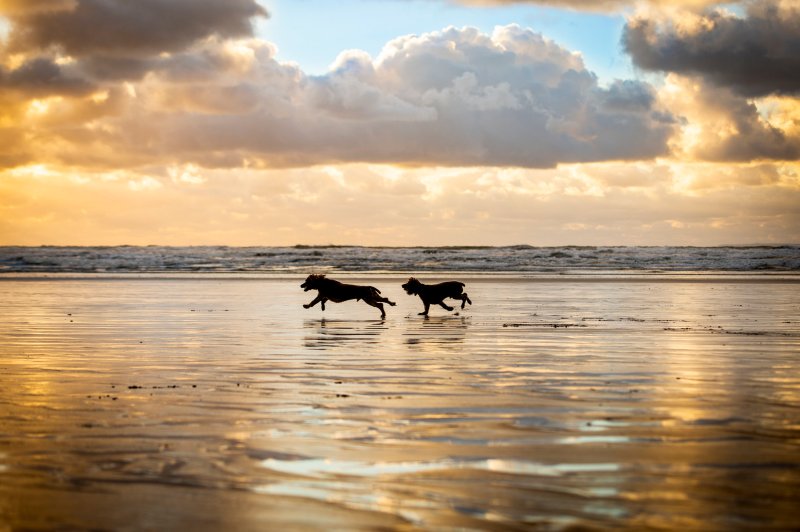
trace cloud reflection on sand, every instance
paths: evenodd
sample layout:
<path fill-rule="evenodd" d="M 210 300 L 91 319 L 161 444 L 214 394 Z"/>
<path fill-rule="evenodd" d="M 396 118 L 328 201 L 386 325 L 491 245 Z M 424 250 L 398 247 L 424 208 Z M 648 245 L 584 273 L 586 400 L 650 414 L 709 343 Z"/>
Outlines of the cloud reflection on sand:
<path fill-rule="evenodd" d="M 272 470 L 295 475 L 311 477 L 340 476 L 372 476 L 399 475 L 463 469 L 525 475 L 548 476 L 559 476 L 571 473 L 600 472 L 611 472 L 620 470 L 619 464 L 557 464 L 551 465 L 527 461 L 492 459 L 457 460 L 449 459 L 433 462 L 382 462 L 340 461 L 328 459 L 282 460 L 270 458 L 262 462 L 262 466 Z"/>
<path fill-rule="evenodd" d="M 437 474 L 443 479 L 456 479 L 459 471 L 470 471 L 540 477 L 558 477 L 567 475 L 617 472 L 621 467 L 617 464 L 559 464 L 551 465 L 527 461 L 488 459 L 447 459 L 436 462 L 382 462 L 340 461 L 324 459 L 289 460 L 267 459 L 262 462 L 263 467 L 277 472 L 319 480 L 284 480 L 254 487 L 257 493 L 291 496 L 314 499 L 366 510 L 374 510 L 395 514 L 415 524 L 425 525 L 424 512 L 436 512 L 439 497 L 430 492 L 407 492 L 400 498 L 391 484 L 391 478 L 404 478 L 408 475 L 423 474 Z M 569 489 L 573 495 L 595 500 L 586 508 L 592 513 L 622 516 L 626 510 L 610 501 L 601 504 L 601 500 L 615 497 L 619 494 L 615 488 L 590 487 Z M 482 507 L 473 502 L 471 506 L 464 506 L 458 511 L 491 522 L 542 522 L 541 517 L 527 516 L 521 517 Z M 348 477 L 369 477 L 377 479 L 367 486 L 359 482 L 347 481 Z M 574 525 L 579 520 L 561 517 Z M 380 479 L 388 480 L 385 485 L 379 483 Z"/>

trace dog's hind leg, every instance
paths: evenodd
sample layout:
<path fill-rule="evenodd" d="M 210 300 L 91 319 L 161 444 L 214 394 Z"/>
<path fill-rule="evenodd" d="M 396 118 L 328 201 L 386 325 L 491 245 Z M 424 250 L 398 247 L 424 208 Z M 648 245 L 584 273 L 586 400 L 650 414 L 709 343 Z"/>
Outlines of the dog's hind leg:
<path fill-rule="evenodd" d="M 365 299 L 364 301 L 369 305 L 378 308 L 381 312 L 381 318 L 385 318 L 386 314 L 383 306 L 380 302 L 372 300 L 369 300 Z"/>
<path fill-rule="evenodd" d="M 463 292 L 461 300 L 462 301 L 461 308 L 463 309 L 465 308 L 465 304 L 468 303 L 471 305 L 472 303 L 467 294 Z"/>
<path fill-rule="evenodd" d="M 441 306 L 445 309 L 449 311 L 455 310 L 454 309 L 454 308 L 450 306 L 449 306 L 442 301 L 438 304 Z"/>

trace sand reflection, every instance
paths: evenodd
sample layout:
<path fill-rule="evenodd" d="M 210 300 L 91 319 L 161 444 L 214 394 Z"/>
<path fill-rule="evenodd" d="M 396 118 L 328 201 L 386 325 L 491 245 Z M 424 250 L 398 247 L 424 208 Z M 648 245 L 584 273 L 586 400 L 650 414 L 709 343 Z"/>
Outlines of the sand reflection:
<path fill-rule="evenodd" d="M 307 320 L 303 322 L 304 333 L 303 345 L 308 348 L 326 350 L 347 347 L 368 346 L 378 344 L 381 336 L 387 329 L 387 324 L 385 320 L 357 320 L 327 319 L 323 318 L 316 320 Z"/>
<path fill-rule="evenodd" d="M 470 316 L 461 316 L 447 315 L 445 316 L 437 316 L 413 317 L 406 320 L 403 336 L 405 345 L 411 349 L 422 352 L 455 351 L 461 349 L 461 344 L 466 341 L 471 320 Z"/>

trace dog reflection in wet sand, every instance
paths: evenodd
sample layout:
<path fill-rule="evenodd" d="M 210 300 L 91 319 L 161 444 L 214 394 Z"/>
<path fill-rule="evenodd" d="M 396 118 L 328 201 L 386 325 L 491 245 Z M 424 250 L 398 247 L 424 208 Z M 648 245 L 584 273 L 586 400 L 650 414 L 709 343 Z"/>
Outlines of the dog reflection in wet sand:
<path fill-rule="evenodd" d="M 456 281 L 451 281 L 430 285 L 425 284 L 412 277 L 409 281 L 401 286 L 409 295 L 418 295 L 421 299 L 424 305 L 424 312 L 418 314 L 424 316 L 428 315 L 430 305 L 437 304 L 449 311 L 455 310 L 443 302 L 445 298 L 461 300 L 461 308 L 463 309 L 466 303 L 473 304 L 467 295 L 463 290 L 466 284 Z"/>
<path fill-rule="evenodd" d="M 384 303 L 394 306 L 397 304 L 380 295 L 380 291 L 376 287 L 345 284 L 318 274 L 312 274 L 300 285 L 305 291 L 318 290 L 318 296 L 308 304 L 302 306 L 307 309 L 320 302 L 323 312 L 327 301 L 338 303 L 354 299 L 363 301 L 369 305 L 378 308 L 381 312 L 381 318 L 385 318 Z"/>

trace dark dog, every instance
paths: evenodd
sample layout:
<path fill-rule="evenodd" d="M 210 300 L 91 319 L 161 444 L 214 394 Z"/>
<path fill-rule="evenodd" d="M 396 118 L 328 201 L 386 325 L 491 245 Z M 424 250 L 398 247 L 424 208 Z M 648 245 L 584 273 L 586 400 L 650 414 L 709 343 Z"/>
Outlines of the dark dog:
<path fill-rule="evenodd" d="M 303 304 L 304 308 L 309 308 L 320 302 L 322 310 L 325 311 L 325 302 L 329 300 L 338 303 L 353 299 L 362 300 L 369 305 L 378 308 L 381 312 L 381 319 L 386 316 L 382 303 L 386 303 L 392 306 L 397 304 L 382 296 L 376 287 L 346 284 L 327 278 L 323 275 L 312 274 L 300 285 L 305 291 L 314 290 L 318 290 L 318 294 L 316 298 L 308 304 Z"/>
<path fill-rule="evenodd" d="M 427 316 L 431 304 L 437 304 L 451 312 L 454 308 L 447 305 L 442 301 L 446 298 L 458 299 L 462 301 L 461 308 L 463 309 L 466 303 L 472 304 L 467 294 L 463 292 L 464 283 L 456 281 L 450 281 L 432 285 L 426 285 L 414 278 L 410 278 L 408 282 L 401 286 L 410 295 L 418 295 L 421 299 L 424 305 L 424 311 L 418 315 Z"/>

